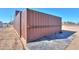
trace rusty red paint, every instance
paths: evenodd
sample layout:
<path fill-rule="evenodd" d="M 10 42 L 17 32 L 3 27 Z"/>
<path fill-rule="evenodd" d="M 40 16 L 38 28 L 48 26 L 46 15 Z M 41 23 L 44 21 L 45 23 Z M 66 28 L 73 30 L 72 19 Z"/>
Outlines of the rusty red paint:
<path fill-rule="evenodd" d="M 15 19 L 13 23 L 14 23 L 14 27 L 19 35 L 20 36 L 21 35 L 20 30 L 21 25 L 20 27 L 21 18 L 20 20 L 21 14 L 19 11 L 18 15 L 16 11 L 15 15 L 16 13 L 15 18 Z"/>
<path fill-rule="evenodd" d="M 54 33 L 62 31 L 61 30 L 61 17 L 56 16 L 47 14 L 32 10 L 28 9 L 23 11 L 22 10 L 21 17 L 21 22 L 19 22 L 19 17 L 20 19 L 19 12 L 18 14 L 15 18 L 15 23 L 14 23 L 16 30 L 19 30 L 17 32 L 19 33 L 21 30 L 21 35 L 20 33 L 21 37 L 22 37 L 27 40 L 27 42 L 34 40 L 36 40 L 36 39 L 41 37 L 45 35 L 47 35 L 51 33 Z M 18 28 L 19 24 L 21 28 Z M 17 23 L 17 24 L 16 25 L 16 23 Z"/>
<path fill-rule="evenodd" d="M 27 11 L 23 11 L 21 17 L 21 37 L 22 37 L 26 39 L 27 39 Z"/>

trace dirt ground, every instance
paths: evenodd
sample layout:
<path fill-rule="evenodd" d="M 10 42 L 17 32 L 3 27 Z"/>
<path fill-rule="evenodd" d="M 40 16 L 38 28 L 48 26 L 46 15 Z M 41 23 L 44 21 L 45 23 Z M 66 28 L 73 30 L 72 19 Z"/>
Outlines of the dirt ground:
<path fill-rule="evenodd" d="M 0 28 L 0 50 L 23 50 L 23 46 L 20 40 L 16 34 L 16 32 L 15 32 L 13 27 L 11 25 L 10 27 L 2 28 Z"/>
<path fill-rule="evenodd" d="M 76 33 L 75 32 L 75 37 L 71 43 L 66 49 L 67 50 L 79 50 L 79 25 L 63 25 L 62 29 L 63 28 L 65 30 L 75 31 Z"/>

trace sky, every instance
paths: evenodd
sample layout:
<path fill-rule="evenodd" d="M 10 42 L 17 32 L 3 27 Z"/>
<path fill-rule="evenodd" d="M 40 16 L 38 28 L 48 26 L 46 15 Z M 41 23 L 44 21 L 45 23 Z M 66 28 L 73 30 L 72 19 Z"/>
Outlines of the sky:
<path fill-rule="evenodd" d="M 13 17 L 14 17 L 15 13 L 16 10 L 20 10 L 21 11 L 25 9 L 23 8 L 0 8 L 0 21 L 5 22 L 3 23 L 7 23 L 11 21 L 12 21 Z"/>
<path fill-rule="evenodd" d="M 69 21 L 77 23 L 79 22 L 79 8 L 30 8 L 30 9 L 38 11 L 49 14 L 58 16 L 62 17 L 62 21 L 64 22 L 65 21 Z M 17 10 L 21 10 L 21 11 L 25 9 L 26 8 L 0 8 L 0 21 L 6 22 L 10 22 L 14 16 L 15 11 Z"/>

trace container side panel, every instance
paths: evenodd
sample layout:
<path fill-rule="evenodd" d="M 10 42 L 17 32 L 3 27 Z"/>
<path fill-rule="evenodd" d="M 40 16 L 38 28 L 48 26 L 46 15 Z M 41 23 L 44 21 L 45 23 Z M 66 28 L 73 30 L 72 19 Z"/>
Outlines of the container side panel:
<path fill-rule="evenodd" d="M 27 40 L 27 11 L 26 10 L 22 12 L 21 17 L 22 15 L 21 20 L 21 36 L 25 39 Z"/>
<path fill-rule="evenodd" d="M 43 26 L 46 25 L 44 26 L 49 25 L 61 25 L 60 22 L 60 17 L 52 16 L 38 12 L 33 11 L 29 10 L 27 11 L 30 13 L 29 16 L 30 17 L 29 22 L 29 26 Z"/>
<path fill-rule="evenodd" d="M 15 19 L 13 23 L 14 27 L 19 35 L 20 37 L 20 11 L 15 17 Z"/>
<path fill-rule="evenodd" d="M 35 40 L 45 35 L 50 35 L 48 34 L 59 32 L 60 30 L 60 26 L 56 26 L 58 27 L 53 27 L 41 28 L 31 28 L 29 29 L 28 27 L 28 33 L 29 31 L 28 36 L 28 40 L 29 38 L 28 42 L 31 41 Z"/>
<path fill-rule="evenodd" d="M 28 41 L 27 39 L 28 42 L 34 40 L 35 40 L 45 35 L 47 35 L 51 33 L 54 33 L 62 31 L 61 30 L 61 18 L 59 17 L 54 16 L 46 14 L 39 12 L 31 10 L 28 10 L 27 13 L 28 14 L 27 17 L 28 17 L 27 20 L 27 33 Z"/>

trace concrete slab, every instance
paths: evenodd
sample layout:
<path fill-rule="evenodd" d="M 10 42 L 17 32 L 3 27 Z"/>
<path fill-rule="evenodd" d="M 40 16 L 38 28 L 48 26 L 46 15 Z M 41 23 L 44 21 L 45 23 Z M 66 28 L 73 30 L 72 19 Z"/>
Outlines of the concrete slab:
<path fill-rule="evenodd" d="M 62 50 L 66 48 L 71 42 L 73 39 L 75 35 L 74 36 L 75 31 L 73 31 L 63 30 L 62 33 L 58 33 L 52 34 L 45 36 L 42 37 L 37 40 L 30 42 L 27 44 L 28 48 L 32 50 Z"/>

